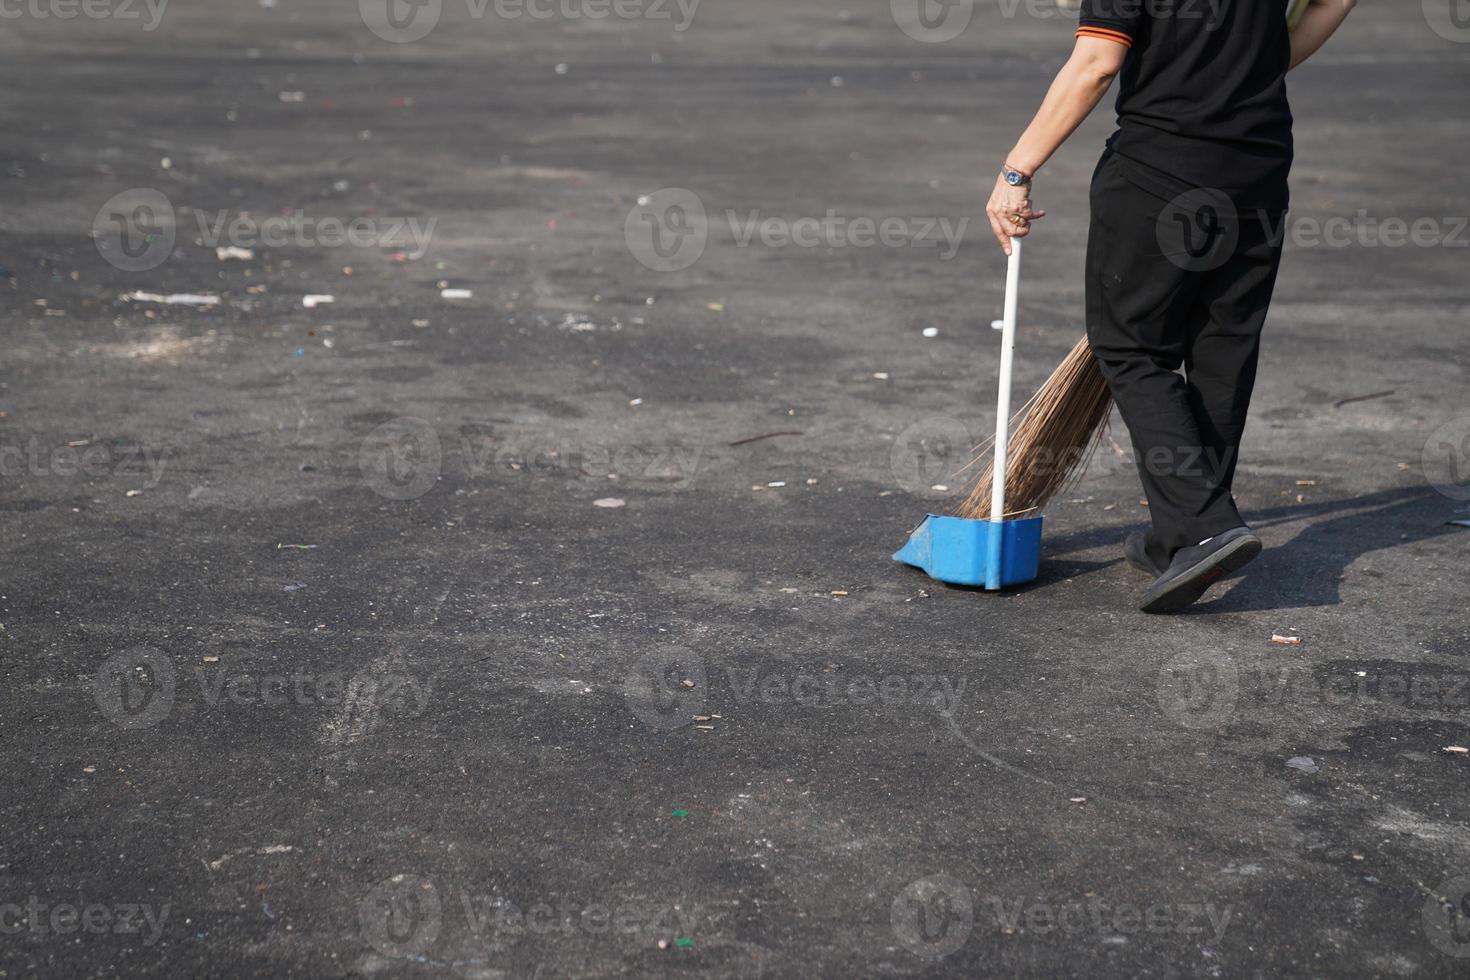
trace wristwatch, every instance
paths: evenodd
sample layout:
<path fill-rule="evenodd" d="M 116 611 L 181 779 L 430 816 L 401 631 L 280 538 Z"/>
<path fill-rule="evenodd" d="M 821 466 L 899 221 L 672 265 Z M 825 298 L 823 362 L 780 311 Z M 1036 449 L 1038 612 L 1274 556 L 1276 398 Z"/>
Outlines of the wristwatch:
<path fill-rule="evenodd" d="M 1012 168 L 1007 164 L 1003 164 L 1002 175 L 1007 184 L 1014 187 L 1025 186 L 1030 184 L 1032 179 L 1029 175 L 1023 173 Z"/>

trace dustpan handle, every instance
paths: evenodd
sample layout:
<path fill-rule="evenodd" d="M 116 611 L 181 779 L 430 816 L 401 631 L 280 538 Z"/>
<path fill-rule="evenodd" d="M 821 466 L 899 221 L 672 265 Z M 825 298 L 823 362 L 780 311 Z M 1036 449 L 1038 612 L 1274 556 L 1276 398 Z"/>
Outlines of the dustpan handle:
<path fill-rule="evenodd" d="M 994 460 L 990 520 L 1000 522 L 1005 515 L 1005 492 L 1007 472 L 1008 424 L 1011 413 L 1012 370 L 1017 319 L 1022 240 L 1012 237 L 1007 267 L 999 373 L 996 433 L 994 444 Z"/>

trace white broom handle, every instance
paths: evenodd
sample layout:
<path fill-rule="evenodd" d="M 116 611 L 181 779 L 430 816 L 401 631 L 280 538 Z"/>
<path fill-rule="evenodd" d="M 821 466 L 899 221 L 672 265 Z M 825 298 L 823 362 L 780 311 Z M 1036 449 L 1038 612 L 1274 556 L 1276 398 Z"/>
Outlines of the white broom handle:
<path fill-rule="evenodd" d="M 1017 320 L 1020 265 L 1022 240 L 1013 237 L 1010 241 L 1011 247 L 1007 268 L 999 374 L 996 433 L 994 445 L 994 477 L 992 482 L 991 521 L 1000 521 L 1004 519 L 1008 444 L 1008 424 L 1010 413 L 1014 345 Z"/>

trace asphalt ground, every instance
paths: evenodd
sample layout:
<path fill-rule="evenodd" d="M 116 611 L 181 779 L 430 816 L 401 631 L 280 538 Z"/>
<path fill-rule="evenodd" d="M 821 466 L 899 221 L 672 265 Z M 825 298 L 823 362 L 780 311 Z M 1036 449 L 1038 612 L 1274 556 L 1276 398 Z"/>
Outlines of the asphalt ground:
<path fill-rule="evenodd" d="M 1186 614 L 1147 618 L 1133 608 L 1147 581 L 1121 561 L 1121 537 L 1148 519 L 1120 423 L 1077 487 L 1049 507 L 1038 581 L 998 594 L 943 586 L 888 558 L 921 517 L 959 503 L 968 447 L 992 430 L 1003 261 L 982 220 L 992 172 L 1071 46 L 1069 16 L 1043 4 L 954 6 L 938 21 L 896 4 L 756 0 L 521 8 L 446 0 L 394 21 L 326 0 L 97 6 L 30 0 L 3 8 L 0 183 L 0 642 L 3 652 L 0 967 L 5 977 L 873 977 L 1465 977 L 1470 960 L 1470 828 L 1466 815 L 1470 629 L 1465 596 L 1470 440 L 1464 94 L 1470 81 L 1470 32 L 1442 0 L 1363 4 L 1328 50 L 1290 79 L 1299 141 L 1286 253 L 1236 488 L 1267 552 Z M 1017 354 L 1017 395 L 1034 389 L 1080 334 L 1087 181 L 1111 121 L 1099 111 L 1044 171 L 1036 200 L 1051 213 L 1028 242 Z"/>

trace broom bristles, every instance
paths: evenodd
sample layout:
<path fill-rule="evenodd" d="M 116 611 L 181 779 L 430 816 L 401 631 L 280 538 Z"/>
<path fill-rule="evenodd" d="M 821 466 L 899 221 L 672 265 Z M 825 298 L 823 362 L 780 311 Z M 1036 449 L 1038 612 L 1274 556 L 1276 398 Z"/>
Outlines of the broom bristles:
<path fill-rule="evenodd" d="M 1046 381 L 1011 420 L 1006 485 L 1006 517 L 1023 516 L 1040 510 L 1050 499 L 1080 477 L 1083 467 L 1103 436 L 1112 405 L 1110 393 L 1085 335 Z M 994 463 L 993 455 L 966 500 L 961 504 L 956 516 L 972 519 L 989 519 Z M 989 453 L 990 440 L 977 448 L 973 466 Z"/>

